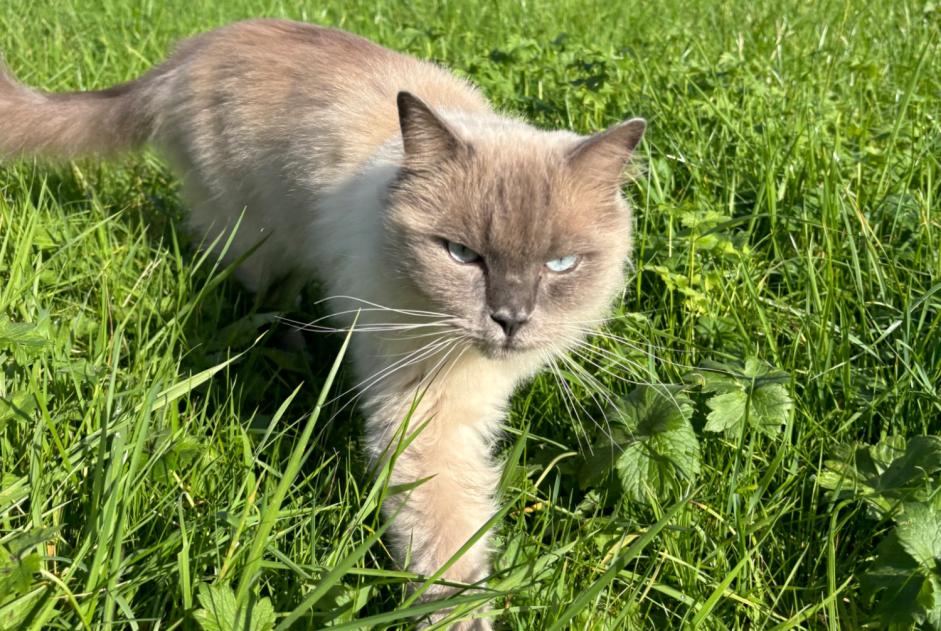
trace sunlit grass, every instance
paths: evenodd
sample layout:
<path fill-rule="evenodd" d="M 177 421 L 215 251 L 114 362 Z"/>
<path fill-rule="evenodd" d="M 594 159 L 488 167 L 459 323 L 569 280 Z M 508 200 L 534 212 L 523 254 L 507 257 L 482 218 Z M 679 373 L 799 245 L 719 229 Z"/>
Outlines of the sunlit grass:
<path fill-rule="evenodd" d="M 817 478 L 841 445 L 941 432 L 941 217 L 939 210 L 941 12 L 932 3 L 666 2 L 628 6 L 607 2 L 316 2 L 120 2 L 8 0 L 0 5 L 0 50 L 20 79 L 48 89 L 96 88 L 129 79 L 163 58 L 174 40 L 239 18 L 272 14 L 340 26 L 399 50 L 439 61 L 478 83 L 498 106 L 545 126 L 591 131 L 636 114 L 651 122 L 643 148 L 644 174 L 630 191 L 636 210 L 636 267 L 617 317 L 595 341 L 602 350 L 537 380 L 517 394 L 508 423 L 495 570 L 486 610 L 507 628 L 857 628 L 872 617 L 859 583 L 892 523 L 852 501 L 836 503 Z M 396 570 L 382 542 L 377 503 L 386 490 L 360 456 L 360 418 L 336 400 L 312 417 L 342 343 L 342 335 L 313 340 L 308 353 L 287 353 L 275 341 L 274 314 L 262 313 L 213 260 L 196 252 L 184 230 L 175 180 L 158 157 L 149 153 L 102 165 L 89 161 L 53 168 L 28 163 L 0 168 L 0 586 L 0 628 L 179 628 L 195 628 L 209 585 L 299 628 L 409 624 L 409 574 Z M 603 454 L 616 403 L 639 383 L 678 384 L 705 361 L 733 367 L 752 357 L 780 372 L 795 408 L 779 433 L 706 431 L 707 397 L 692 388 L 702 467 L 693 484 L 644 502 L 627 499 Z M 302 317 L 314 318 L 315 288 L 311 288 Z M 341 368 L 333 395 L 353 384 Z"/>

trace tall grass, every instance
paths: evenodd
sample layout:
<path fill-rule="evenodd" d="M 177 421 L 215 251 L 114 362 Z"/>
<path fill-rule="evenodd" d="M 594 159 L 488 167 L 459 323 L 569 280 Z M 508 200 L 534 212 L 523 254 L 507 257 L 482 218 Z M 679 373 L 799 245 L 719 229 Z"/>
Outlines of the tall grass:
<path fill-rule="evenodd" d="M 536 379 L 516 396 L 507 425 L 497 551 L 484 613 L 508 628 L 853 628 L 931 618 L 931 566 L 913 605 L 891 590 L 879 593 L 866 582 L 913 513 L 911 496 L 871 509 L 888 487 L 839 486 L 864 459 L 859 444 L 878 445 L 873 467 L 884 473 L 901 438 L 941 434 L 941 167 L 941 11 L 933 2 L 679 2 L 350 2 L 5 0 L 0 6 L 0 50 L 22 81 L 53 90 L 98 88 L 131 78 L 162 58 L 174 40 L 237 19 L 261 15 L 290 17 L 350 29 L 390 47 L 441 62 L 477 82 L 498 106 L 543 126 L 593 131 L 634 114 L 649 119 L 644 174 L 630 191 L 636 211 L 636 268 L 615 319 L 581 356 Z M 318 336 L 303 354 L 282 351 L 274 314 L 259 311 L 213 258 L 199 253 L 184 232 L 175 179 L 156 155 L 146 154 L 107 164 L 85 161 L 53 168 L 25 162 L 0 168 L 0 628 L 230 628 L 237 614 L 249 628 L 406 626 L 423 605 L 413 604 L 406 586 L 416 577 L 396 569 L 382 541 L 378 502 L 388 490 L 360 456 L 360 417 L 333 396 L 353 384 L 342 368 L 332 371 L 344 339 Z M 627 470 L 620 454 L 655 412 L 645 389 L 664 385 L 689 402 L 684 416 L 667 418 L 696 443 L 696 474 L 664 465 L 662 479 Z M 755 421 L 760 387 L 781 396 L 780 426 L 763 432 L 746 419 L 727 431 L 712 431 L 729 414 L 701 378 L 703 365 L 736 378 Z M 920 497 L 928 507 L 939 496 L 933 459 L 919 466 L 935 490 Z M 460 595 L 455 615 L 470 615 L 481 593 Z M 314 287 L 301 317 L 314 318 Z"/>

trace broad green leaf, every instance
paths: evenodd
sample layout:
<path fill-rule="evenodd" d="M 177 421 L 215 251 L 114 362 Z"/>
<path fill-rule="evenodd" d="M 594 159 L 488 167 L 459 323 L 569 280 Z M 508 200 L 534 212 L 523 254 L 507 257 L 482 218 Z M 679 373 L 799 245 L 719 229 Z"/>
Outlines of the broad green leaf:
<path fill-rule="evenodd" d="M 198 599 L 202 608 L 194 612 L 193 616 L 203 631 L 269 631 L 274 628 L 276 617 L 274 610 L 268 598 L 262 598 L 250 603 L 243 611 L 239 611 L 233 590 L 228 585 L 216 585 L 200 584 L 198 591 Z"/>
<path fill-rule="evenodd" d="M 878 556 L 871 568 L 859 579 L 862 596 L 874 603 L 873 614 L 882 624 L 909 624 L 923 616 L 923 609 L 918 600 L 924 579 L 919 572 L 919 566 L 900 544 L 896 533 L 892 532 L 879 545 L 877 549 Z"/>
<path fill-rule="evenodd" d="M 37 545 L 50 540 L 56 535 L 56 528 L 35 528 L 24 532 L 20 532 L 9 540 L 6 545 L 12 555 L 19 557 L 23 556 L 27 551 Z"/>
<path fill-rule="evenodd" d="M 648 502 L 651 491 L 658 495 L 674 495 L 680 483 L 693 480 L 700 473 L 700 448 L 690 421 L 694 407 L 688 397 L 677 388 L 642 386 L 634 390 L 622 403 L 619 409 L 620 419 L 626 427 L 630 437 L 616 463 L 619 478 L 626 493 L 635 500 Z"/>
<path fill-rule="evenodd" d="M 694 370 L 685 375 L 684 379 L 688 384 L 700 386 L 704 392 L 713 392 L 719 394 L 736 391 L 740 388 L 739 384 L 741 376 L 734 373 L 725 365 L 707 361 L 703 363 L 701 367 Z"/>
<path fill-rule="evenodd" d="M 713 396 L 706 402 L 711 411 L 707 417 L 707 422 L 704 428 L 706 431 L 719 432 L 726 432 L 732 434 L 738 433 L 745 422 L 747 405 L 747 396 L 744 391 L 740 390 Z"/>
<path fill-rule="evenodd" d="M 276 614 L 269 598 L 265 597 L 254 601 L 250 601 L 248 614 L 249 616 L 249 625 L 247 628 L 253 631 L 269 631 L 274 629 L 276 621 Z M 243 625 L 240 629 L 246 629 Z"/>
<path fill-rule="evenodd" d="M 941 579 L 938 572 L 941 565 L 941 502 L 937 496 L 932 503 L 907 503 L 896 527 L 879 545 L 877 559 L 860 580 L 861 594 L 874 602 L 873 614 L 885 625 L 923 623 L 934 629 L 941 629 Z"/>
<path fill-rule="evenodd" d="M 0 602 L 3 594 L 23 594 L 29 590 L 33 582 L 33 575 L 41 569 L 41 557 L 36 553 L 19 556 L 12 553 L 5 547 L 0 544 Z"/>
<path fill-rule="evenodd" d="M 194 612 L 193 616 L 204 631 L 233 631 L 236 625 L 237 609 L 234 592 L 229 587 L 222 585 L 211 585 L 201 584 L 198 589 L 198 599 L 203 608 Z"/>
<path fill-rule="evenodd" d="M 932 574 L 923 584 L 918 597 L 918 602 L 925 611 L 925 622 L 928 627 L 937 631 L 941 630 L 941 577 Z"/>
<path fill-rule="evenodd" d="M 906 450 L 908 441 L 904 436 L 898 435 L 889 435 L 884 438 L 878 443 L 868 448 L 869 456 L 873 464 L 873 471 L 880 475 L 886 471 L 892 463 L 902 456 Z"/>
<path fill-rule="evenodd" d="M 36 605 L 36 601 L 42 597 L 46 590 L 42 588 L 36 588 L 26 594 L 12 598 L 16 592 L 8 591 L 0 580 L 0 631 L 19 631 L 24 628 L 24 622 Z"/>
<path fill-rule="evenodd" d="M 899 508 L 901 502 L 914 502 L 923 501 L 934 493 L 935 484 L 932 479 L 941 469 L 941 436 L 917 436 L 908 441 L 900 436 L 889 436 L 876 445 L 859 445 L 835 448 L 834 458 L 825 462 L 825 470 L 816 476 L 820 485 L 843 496 L 857 497 L 865 501 L 876 519 L 882 519 L 890 512 Z"/>
<path fill-rule="evenodd" d="M 873 462 L 869 455 L 870 449 L 864 446 L 858 449 L 849 457 L 848 461 L 838 460 L 827 460 L 824 464 L 824 470 L 815 476 L 820 487 L 834 491 L 833 500 L 844 498 L 857 498 L 865 501 L 867 510 L 873 519 L 883 519 L 892 509 L 895 504 L 876 492 L 874 487 L 878 482 L 878 474 L 873 473 L 870 466 Z"/>
<path fill-rule="evenodd" d="M 583 454 L 577 472 L 578 483 L 581 489 L 596 488 L 607 482 L 610 473 L 615 469 L 615 465 L 620 455 L 624 451 L 622 446 L 629 443 L 631 439 L 623 427 L 615 423 L 593 444 L 590 453 Z"/>
<path fill-rule="evenodd" d="M 758 430 L 768 435 L 773 436 L 779 433 L 790 418 L 793 407 L 793 403 L 784 385 L 779 383 L 769 383 L 753 389 L 751 396 L 749 414 L 749 423 Z"/>
<path fill-rule="evenodd" d="M 41 555 L 36 552 L 29 553 L 29 550 L 53 537 L 56 531 L 52 528 L 41 528 L 27 531 L 13 537 L 4 545 L 0 545 L 0 597 L 5 593 L 24 594 L 29 590 L 33 583 L 33 577 L 41 569 Z"/>
<path fill-rule="evenodd" d="M 894 497 L 905 498 L 912 492 L 922 489 L 927 478 L 941 471 L 941 436 L 915 436 L 909 440 L 903 454 L 892 461 L 884 473 L 879 479 L 877 487 L 882 493 L 891 493 Z"/>
<path fill-rule="evenodd" d="M 36 408 L 36 400 L 32 393 L 24 392 L 20 392 L 7 397 L 0 397 L 0 430 L 2 430 L 6 423 L 16 418 L 27 421 L 31 420 L 29 414 Z"/>
<path fill-rule="evenodd" d="M 3 473 L 0 477 L 0 516 L 29 494 L 29 480 L 25 477 L 18 477 L 10 473 Z"/>
<path fill-rule="evenodd" d="M 46 339 L 39 331 L 35 324 L 13 322 L 4 317 L 0 319 L 0 345 L 19 346 L 40 347 L 46 344 Z"/>
<path fill-rule="evenodd" d="M 928 572 L 932 572 L 941 560 L 941 511 L 937 506 L 925 503 L 912 503 L 906 505 L 903 515 L 899 519 L 896 530 L 900 545 Z"/>
<path fill-rule="evenodd" d="M 866 502 L 878 519 L 895 519 L 896 527 L 878 546 L 876 559 L 860 579 L 861 594 L 872 603 L 874 619 L 884 626 L 923 624 L 935 629 L 941 629 L 941 498 L 936 475 L 941 469 L 941 438 L 934 436 L 917 436 L 907 440 L 898 436 L 889 436 L 875 446 L 860 445 L 835 449 L 836 459 L 825 462 L 826 470 L 817 476 L 820 485 Z"/>
<path fill-rule="evenodd" d="M 737 370 L 725 369 L 723 373 L 718 367 L 712 366 L 707 369 L 700 369 L 689 374 L 686 379 L 701 386 L 704 392 L 715 392 L 707 401 L 710 411 L 705 427 L 707 431 L 735 434 L 740 432 L 746 424 L 770 436 L 777 435 L 790 418 L 793 410 L 793 402 L 784 383 L 787 378 L 787 374 L 772 371 L 756 359 L 749 359 Z"/>

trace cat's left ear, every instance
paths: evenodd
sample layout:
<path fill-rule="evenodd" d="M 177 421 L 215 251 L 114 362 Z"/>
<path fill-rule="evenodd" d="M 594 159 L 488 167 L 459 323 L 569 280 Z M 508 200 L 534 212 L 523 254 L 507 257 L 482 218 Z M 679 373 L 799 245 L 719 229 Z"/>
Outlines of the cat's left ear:
<path fill-rule="evenodd" d="M 397 96 L 397 105 L 405 158 L 407 163 L 434 165 L 457 152 L 465 144 L 453 129 L 421 99 L 406 91 L 400 91 Z"/>
<path fill-rule="evenodd" d="M 633 118 L 588 137 L 582 140 L 571 149 L 568 155 L 568 164 L 581 177 L 619 186 L 624 171 L 630 160 L 646 129 L 646 121 L 641 118 Z"/>

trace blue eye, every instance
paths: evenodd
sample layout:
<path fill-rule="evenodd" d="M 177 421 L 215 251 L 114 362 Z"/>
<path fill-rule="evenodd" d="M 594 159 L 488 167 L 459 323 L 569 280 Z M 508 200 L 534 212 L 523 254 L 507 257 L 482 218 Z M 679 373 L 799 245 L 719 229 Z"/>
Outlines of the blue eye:
<path fill-rule="evenodd" d="M 569 255 L 563 257 L 551 260 L 546 263 L 546 267 L 551 271 L 557 273 L 567 272 L 574 268 L 579 258 L 575 255 Z"/>
<path fill-rule="evenodd" d="M 477 261 L 481 258 L 479 254 L 465 245 L 449 241 L 447 241 L 447 245 L 448 251 L 452 258 L 456 261 L 463 264 L 469 264 Z"/>

